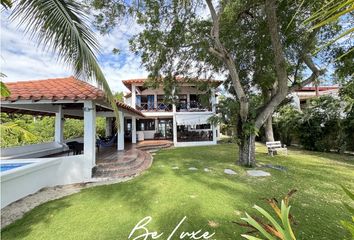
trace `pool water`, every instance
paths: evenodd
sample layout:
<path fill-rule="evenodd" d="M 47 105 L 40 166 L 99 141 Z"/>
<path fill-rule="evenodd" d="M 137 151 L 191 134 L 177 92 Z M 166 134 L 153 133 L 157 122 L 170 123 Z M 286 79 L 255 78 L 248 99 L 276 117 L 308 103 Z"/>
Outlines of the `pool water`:
<path fill-rule="evenodd" d="M 30 164 L 31 163 L 1 163 L 0 166 L 1 166 L 1 170 L 0 172 L 8 171 L 9 170 L 20 167 Z"/>

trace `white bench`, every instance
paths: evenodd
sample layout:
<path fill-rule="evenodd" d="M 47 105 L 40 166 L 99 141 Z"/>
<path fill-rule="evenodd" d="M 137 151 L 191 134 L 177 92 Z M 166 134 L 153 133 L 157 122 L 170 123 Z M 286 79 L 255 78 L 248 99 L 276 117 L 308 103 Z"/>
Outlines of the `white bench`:
<path fill-rule="evenodd" d="M 274 156 L 274 151 L 276 154 L 278 150 L 284 151 L 287 156 L 287 149 L 285 143 L 282 147 L 282 145 L 280 141 L 275 141 L 273 142 L 266 142 L 266 145 L 268 149 L 268 155 L 273 156 Z"/>

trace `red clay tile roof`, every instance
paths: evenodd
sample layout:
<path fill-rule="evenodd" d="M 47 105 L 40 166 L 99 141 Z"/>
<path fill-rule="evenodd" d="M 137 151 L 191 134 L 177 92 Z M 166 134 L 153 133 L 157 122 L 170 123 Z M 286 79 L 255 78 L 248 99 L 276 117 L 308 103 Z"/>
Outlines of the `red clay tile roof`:
<path fill-rule="evenodd" d="M 182 78 L 177 77 L 176 81 L 181 83 L 196 82 L 206 82 L 210 83 L 215 84 L 218 86 L 224 81 L 219 80 L 215 80 L 201 79 L 197 79 L 193 80 Z M 137 78 L 139 79 L 134 79 L 122 80 L 123 84 L 129 89 L 131 90 L 131 84 L 135 83 L 139 83 L 139 84 L 143 83 L 148 79 L 146 78 Z"/>
<path fill-rule="evenodd" d="M 99 88 L 95 87 L 88 83 L 77 79 L 72 76 L 71 77 L 40 80 L 29 81 L 13 82 L 6 83 L 6 85 L 9 89 L 12 94 L 8 97 L 2 98 L 1 100 L 15 101 L 20 100 L 32 100 L 36 101 L 41 100 L 84 100 L 88 99 L 89 100 L 104 99 L 105 95 L 103 91 Z"/>
<path fill-rule="evenodd" d="M 9 88 L 11 95 L 8 97 L 1 98 L 1 100 L 13 101 L 22 100 L 34 100 L 32 101 L 44 100 L 104 100 L 105 96 L 104 92 L 100 89 L 86 82 L 79 80 L 72 76 L 65 78 L 60 78 L 41 80 L 14 82 L 6 83 L 6 86 Z M 124 103 L 117 102 L 117 106 L 127 111 L 143 117 L 145 117 L 144 114 L 128 105 Z"/>
<path fill-rule="evenodd" d="M 340 88 L 337 86 L 319 86 L 318 89 L 318 91 L 322 91 L 335 90 Z M 315 86 L 312 86 L 308 87 L 303 87 L 297 90 L 296 91 L 296 92 L 303 91 L 315 91 L 316 89 L 316 87 Z"/>
<path fill-rule="evenodd" d="M 117 102 L 117 105 L 118 109 L 122 108 L 128 111 L 129 112 L 131 112 L 143 117 L 145 117 L 145 115 L 141 112 L 139 110 L 135 109 L 132 107 L 126 104 L 121 102 Z"/>

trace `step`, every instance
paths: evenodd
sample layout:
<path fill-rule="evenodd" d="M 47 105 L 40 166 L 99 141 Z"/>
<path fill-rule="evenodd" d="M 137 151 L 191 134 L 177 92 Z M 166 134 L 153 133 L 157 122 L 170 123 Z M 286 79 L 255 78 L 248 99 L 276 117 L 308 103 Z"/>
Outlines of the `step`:
<path fill-rule="evenodd" d="M 137 155 L 137 157 L 133 165 L 132 164 L 128 165 L 122 165 L 122 163 L 100 164 L 98 165 L 94 175 L 96 178 L 103 177 L 114 177 L 116 178 L 132 176 L 136 175 L 140 173 L 150 166 L 152 161 L 152 156 L 148 153 L 143 151 L 139 151 Z"/>

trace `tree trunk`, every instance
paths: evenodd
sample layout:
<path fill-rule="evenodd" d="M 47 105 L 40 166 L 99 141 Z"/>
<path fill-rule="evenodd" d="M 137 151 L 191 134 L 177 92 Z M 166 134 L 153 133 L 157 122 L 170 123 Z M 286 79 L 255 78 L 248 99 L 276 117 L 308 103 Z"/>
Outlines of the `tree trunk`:
<path fill-rule="evenodd" d="M 254 167 L 256 162 L 255 157 L 255 135 L 253 134 L 250 136 L 244 136 L 241 140 L 239 146 L 239 155 L 238 164 L 242 166 L 250 167 Z"/>
<path fill-rule="evenodd" d="M 272 115 L 270 115 L 267 119 L 264 126 L 265 132 L 266 142 L 272 142 L 274 141 L 274 137 L 272 123 Z"/>

